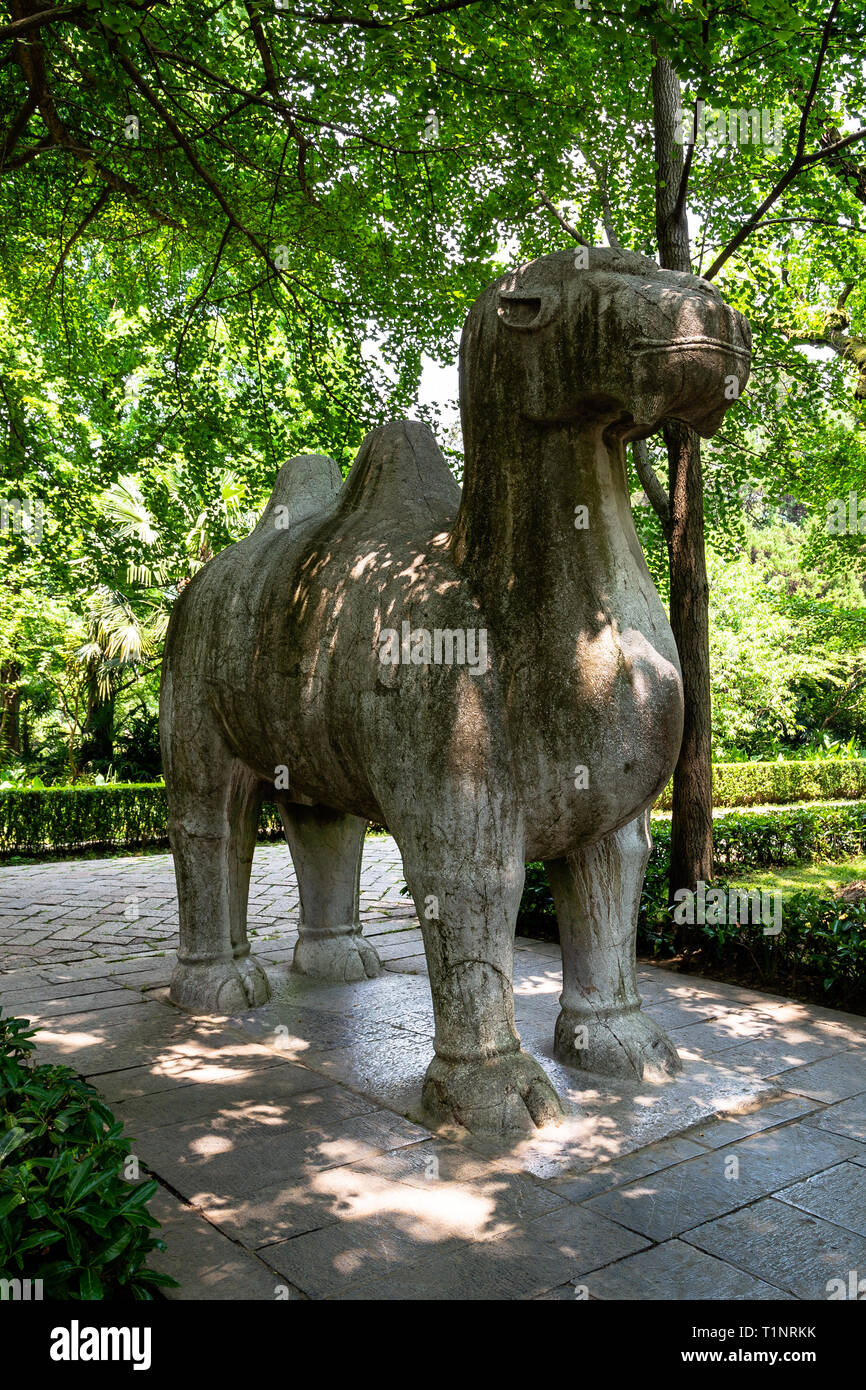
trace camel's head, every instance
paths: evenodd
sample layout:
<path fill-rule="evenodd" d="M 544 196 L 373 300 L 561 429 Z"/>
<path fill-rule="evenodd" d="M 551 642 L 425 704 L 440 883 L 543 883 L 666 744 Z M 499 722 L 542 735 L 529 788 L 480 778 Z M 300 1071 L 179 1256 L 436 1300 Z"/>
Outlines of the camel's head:
<path fill-rule="evenodd" d="M 746 318 L 726 305 L 713 285 L 690 274 L 662 270 L 649 258 L 605 248 L 577 249 L 543 256 L 496 280 L 472 306 L 461 344 L 461 398 L 467 423 L 506 410 L 545 427 L 595 421 L 623 439 L 645 438 L 667 419 L 682 419 L 705 437 L 712 437 L 748 379 L 751 335 Z"/>

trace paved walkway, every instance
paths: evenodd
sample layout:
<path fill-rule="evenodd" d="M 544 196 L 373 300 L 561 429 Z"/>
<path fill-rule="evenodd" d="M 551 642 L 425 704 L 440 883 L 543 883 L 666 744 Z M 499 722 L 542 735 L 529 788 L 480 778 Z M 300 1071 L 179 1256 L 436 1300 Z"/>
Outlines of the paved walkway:
<path fill-rule="evenodd" d="M 276 992 L 270 1004 L 236 1018 L 190 1018 L 166 997 L 177 928 L 173 878 L 168 854 L 0 869 L 0 1005 L 39 1024 L 39 1059 L 65 1060 L 92 1080 L 126 1124 L 143 1169 L 161 1182 L 153 1207 L 169 1249 L 153 1262 L 181 1280 L 180 1299 L 827 1299 L 832 1279 L 847 1287 L 866 1276 L 866 1019 L 645 967 L 640 974 L 646 1009 L 672 1033 L 685 1062 L 683 1076 L 663 1083 L 615 1083 L 564 1068 L 551 1055 L 560 980 L 556 946 L 517 939 L 515 972 L 516 1011 L 523 1042 L 543 1062 L 570 1111 L 561 1126 L 504 1146 L 425 1128 L 417 1108 L 421 1079 L 432 1052 L 432 1017 L 419 929 L 400 887 L 399 857 L 391 840 L 371 838 L 366 845 L 362 898 L 365 928 L 387 967 L 380 980 L 326 987 L 288 974 L 298 898 L 288 853 L 283 846 L 260 846 L 254 865 L 251 930 Z"/>

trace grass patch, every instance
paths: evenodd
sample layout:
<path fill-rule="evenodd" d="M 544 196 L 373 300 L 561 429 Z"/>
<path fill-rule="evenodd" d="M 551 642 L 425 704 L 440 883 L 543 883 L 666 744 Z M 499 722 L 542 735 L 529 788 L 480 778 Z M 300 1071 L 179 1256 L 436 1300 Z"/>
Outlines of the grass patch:
<path fill-rule="evenodd" d="M 727 879 L 730 887 L 743 890 L 754 889 L 771 892 L 780 891 L 784 899 L 802 891 L 834 892 L 849 883 L 860 880 L 866 880 L 866 856 L 859 856 L 836 863 L 807 863 L 754 870 L 747 876 L 732 876 Z"/>

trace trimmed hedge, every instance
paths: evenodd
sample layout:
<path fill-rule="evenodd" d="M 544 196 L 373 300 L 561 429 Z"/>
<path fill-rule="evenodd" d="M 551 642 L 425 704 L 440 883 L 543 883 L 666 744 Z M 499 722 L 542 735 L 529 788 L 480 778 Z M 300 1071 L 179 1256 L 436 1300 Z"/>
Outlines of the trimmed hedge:
<path fill-rule="evenodd" d="M 784 806 L 768 811 L 730 811 L 714 817 L 713 826 L 715 863 L 717 872 L 748 867 L 762 867 L 820 860 L 835 861 L 862 853 L 866 838 L 866 801 L 855 801 L 847 804 Z M 667 817 L 653 817 L 653 838 L 657 848 L 664 844 L 669 858 L 671 823 Z"/>
<path fill-rule="evenodd" d="M 37 855 L 48 852 L 75 854 L 82 850 L 167 845 L 167 808 L 165 787 L 161 784 L 106 784 L 98 786 L 64 786 L 41 789 L 11 789 L 0 791 L 0 857 Z M 783 864 L 810 858 L 840 858 L 860 851 L 866 820 L 866 800 L 831 806 L 810 805 L 807 800 L 799 806 L 783 805 L 767 813 L 732 811 L 714 818 L 716 857 L 721 869 L 746 865 Z M 798 788 L 815 790 L 819 781 L 808 781 L 807 774 L 833 767 L 851 773 L 848 782 L 838 777 L 834 790 L 844 799 L 856 783 L 857 769 L 866 768 L 864 763 L 739 764 L 717 765 L 716 774 L 742 774 L 741 794 L 754 793 L 760 804 L 775 804 L 766 797 L 770 784 L 760 782 L 757 770 L 800 769 Z M 265 802 L 260 818 L 260 838 L 278 839 L 283 833 L 275 805 Z M 664 815 L 653 817 L 656 840 L 669 834 L 670 821 Z M 796 778 L 777 775 L 776 790 L 794 786 Z"/>
<path fill-rule="evenodd" d="M 47 852 L 72 854 L 94 849 L 167 845 L 167 804 L 164 784 L 107 784 L 96 786 L 62 786 L 43 789 L 11 789 L 0 792 L 0 857 L 37 855 Z M 264 839 L 283 835 L 276 807 L 266 804 L 262 810 L 259 833 Z"/>
<path fill-rule="evenodd" d="M 165 786 L 159 784 L 109 784 L 98 786 L 63 786 L 44 789 L 11 789 L 0 792 L 0 854 L 5 856 L 38 854 L 49 850 L 72 853 L 82 849 L 167 843 Z"/>
<path fill-rule="evenodd" d="M 715 806 L 730 807 L 777 805 L 802 802 L 860 799 L 866 797 L 866 759 L 846 760 L 719 763 L 713 765 L 713 798 Z M 668 784 L 656 803 L 658 810 L 670 810 L 672 803 L 672 784 Z"/>

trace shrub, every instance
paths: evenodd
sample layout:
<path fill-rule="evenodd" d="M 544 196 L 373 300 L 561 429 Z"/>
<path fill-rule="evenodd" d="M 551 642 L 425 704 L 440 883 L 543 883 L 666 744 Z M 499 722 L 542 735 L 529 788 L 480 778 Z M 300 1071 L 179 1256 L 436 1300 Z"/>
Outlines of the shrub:
<path fill-rule="evenodd" d="M 107 784 L 100 786 L 64 786 L 41 789 L 11 789 L 0 792 L 0 854 L 37 854 L 49 849 L 73 852 L 89 847 L 167 843 L 165 787 L 160 784 Z"/>
<path fill-rule="evenodd" d="M 715 806 L 736 807 L 853 799 L 866 797 L 866 759 L 842 759 L 844 760 L 717 763 L 713 765 L 713 798 Z M 669 783 L 656 803 L 656 809 L 669 810 L 672 803 L 672 787 Z"/>
<path fill-rule="evenodd" d="M 170 1276 L 145 1268 L 149 1252 L 166 1246 L 149 1232 L 159 1224 L 146 1208 L 158 1185 L 154 1180 L 133 1186 L 121 1176 L 131 1145 L 122 1135 L 122 1127 L 94 1090 L 66 1066 L 32 1065 L 29 1058 L 34 1046 L 26 1019 L 0 1019 L 0 1278 L 41 1280 L 43 1297 L 51 1299 L 153 1299 L 155 1287 L 176 1284 Z"/>
<path fill-rule="evenodd" d="M 11 788 L 0 790 L 0 856 L 40 854 L 49 851 L 72 854 L 87 849 L 168 845 L 166 789 L 163 784 L 107 784 L 97 786 L 70 785 L 45 788 Z M 282 827 L 275 806 L 266 803 L 261 813 L 260 834 L 264 839 L 282 836 Z"/>
<path fill-rule="evenodd" d="M 714 817 L 714 847 L 717 872 L 821 860 L 833 861 L 861 853 L 866 839 L 866 801 L 845 805 L 784 807 L 768 812 L 734 811 Z M 671 820 L 655 814 L 652 818 L 653 845 L 643 886 L 641 920 L 655 921 L 658 916 L 657 907 L 666 905 L 670 856 Z M 544 864 L 527 864 L 525 886 L 520 908 L 520 921 L 525 924 L 555 913 Z"/>
<path fill-rule="evenodd" d="M 866 1001 L 866 904 L 848 905 L 828 893 L 804 890 L 783 902 L 779 935 L 765 934 L 761 923 L 732 921 L 697 923 L 690 927 L 691 950 L 699 952 L 700 966 L 742 978 L 747 975 L 758 987 L 786 993 L 802 992 L 838 1008 L 861 1008 Z M 664 957 L 673 954 L 675 926 L 665 900 L 648 900 L 639 931 L 639 949 Z M 728 885 L 721 879 L 710 886 L 723 889 L 727 897 Z"/>
<path fill-rule="evenodd" d="M 866 839 L 866 801 L 839 805 L 788 806 L 765 812 L 730 812 L 714 818 L 714 853 L 717 870 L 730 870 L 742 867 L 761 867 L 819 860 L 833 861 L 861 853 Z M 653 825 L 654 836 L 670 835 L 669 821 L 663 832 L 661 822 Z"/>
<path fill-rule="evenodd" d="M 740 970 L 749 968 L 759 984 L 791 993 L 801 981 L 812 993 L 840 1007 L 852 1007 L 866 999 L 866 907 L 851 907 L 825 894 L 807 893 L 794 896 L 784 904 L 781 936 L 766 937 L 758 926 L 696 924 L 690 931 L 690 949 L 699 949 L 702 963 Z M 716 873 L 815 860 L 836 860 L 862 852 L 866 834 L 866 801 L 846 805 L 785 807 L 769 812 L 735 811 L 713 818 Z M 653 844 L 643 884 L 638 929 L 638 950 L 661 957 L 673 955 L 675 926 L 668 905 L 671 823 L 669 817 L 653 816 Z M 543 863 L 528 864 L 518 921 L 518 933 L 557 939 L 555 910 Z M 722 877 L 709 886 L 728 888 Z"/>
<path fill-rule="evenodd" d="M 12 787 L 0 790 L 0 857 L 40 854 L 49 851 L 72 854 L 87 849 L 168 845 L 166 788 L 161 784 L 106 784 L 98 786 Z M 806 801 L 798 806 L 783 806 L 764 815 L 750 812 L 748 821 L 727 815 L 715 818 L 717 860 L 724 868 L 740 864 L 788 863 L 802 858 L 839 857 L 858 850 L 866 823 L 863 801 L 824 807 Z M 729 771 L 787 768 L 866 767 L 852 760 L 846 763 L 774 764 L 727 764 Z M 265 801 L 260 818 L 260 839 L 281 838 L 282 827 L 275 805 Z M 654 816 L 654 834 L 662 837 L 669 822 L 661 815 Z M 802 778 L 798 784 L 800 792 L 818 787 Z M 763 799 L 768 789 L 763 783 L 759 799 Z M 835 784 L 839 793 L 844 779 Z"/>

